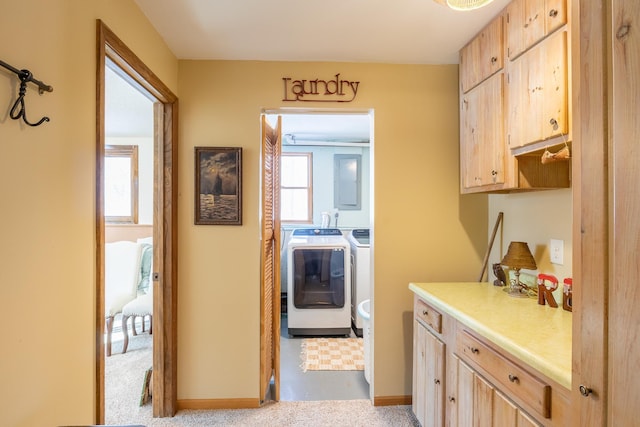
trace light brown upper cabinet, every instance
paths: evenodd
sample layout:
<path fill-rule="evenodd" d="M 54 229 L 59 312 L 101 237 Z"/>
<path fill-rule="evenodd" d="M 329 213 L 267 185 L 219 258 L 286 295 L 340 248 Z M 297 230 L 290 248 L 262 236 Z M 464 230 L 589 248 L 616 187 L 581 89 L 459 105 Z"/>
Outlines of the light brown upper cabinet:
<path fill-rule="evenodd" d="M 570 187 L 570 160 L 541 164 L 543 150 L 555 151 L 559 146 L 571 143 L 571 109 L 569 103 L 571 88 L 568 78 L 570 60 L 570 30 L 567 18 L 568 0 L 514 0 L 460 51 L 460 141 L 461 193 L 526 191 Z"/>
<path fill-rule="evenodd" d="M 505 142 L 503 104 L 504 82 L 504 74 L 499 73 L 467 93 L 462 95 L 460 104 L 461 136 L 461 143 L 460 148 L 461 162 L 460 169 L 462 190 L 483 188 L 487 190 L 494 190 L 501 189 L 505 178 L 504 170 Z"/>
<path fill-rule="evenodd" d="M 507 35 L 507 54 L 509 59 L 513 60 L 525 51 L 559 28 L 567 23 L 567 15 L 566 0 L 514 0 L 506 7 Z"/>
<path fill-rule="evenodd" d="M 567 31 L 560 31 L 555 34 L 525 53 L 510 65 L 508 73 L 508 102 L 509 108 L 508 131 L 508 142 L 510 148 L 522 147 L 532 143 L 545 140 L 568 133 L 568 128 L 567 37 Z"/>
<path fill-rule="evenodd" d="M 463 94 L 467 92 L 503 68 L 504 64 L 503 25 L 503 17 L 501 14 L 490 23 L 460 51 L 460 65 L 461 85 Z"/>

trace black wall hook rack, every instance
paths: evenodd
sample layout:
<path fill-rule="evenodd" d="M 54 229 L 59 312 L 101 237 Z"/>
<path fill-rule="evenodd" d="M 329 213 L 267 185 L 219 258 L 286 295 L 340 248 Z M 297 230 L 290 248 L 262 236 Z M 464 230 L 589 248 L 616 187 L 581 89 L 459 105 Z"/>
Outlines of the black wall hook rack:
<path fill-rule="evenodd" d="M 10 111 L 10 117 L 15 120 L 22 118 L 25 123 L 30 126 L 38 126 L 45 122 L 50 121 L 49 117 L 43 117 L 37 122 L 33 123 L 29 122 L 26 116 L 26 110 L 24 100 L 25 95 L 26 97 L 26 89 L 27 83 L 31 82 L 37 85 L 40 94 L 53 91 L 52 87 L 34 78 L 31 72 L 25 69 L 20 70 L 12 66 L 1 60 L 0 61 L 0 65 L 10 71 L 11 71 L 17 75 L 20 81 L 20 86 L 18 98 L 17 98 Z"/>

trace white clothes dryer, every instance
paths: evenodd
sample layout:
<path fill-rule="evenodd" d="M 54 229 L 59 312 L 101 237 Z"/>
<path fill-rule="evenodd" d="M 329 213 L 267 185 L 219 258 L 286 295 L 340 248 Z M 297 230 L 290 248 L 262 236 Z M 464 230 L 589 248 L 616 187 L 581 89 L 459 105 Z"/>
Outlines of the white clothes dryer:
<path fill-rule="evenodd" d="M 349 335 L 351 330 L 351 277 L 349 273 L 350 245 L 339 229 L 321 228 L 303 228 L 293 230 L 287 248 L 287 299 L 288 333 L 293 336 L 298 335 L 318 336 L 337 335 Z"/>

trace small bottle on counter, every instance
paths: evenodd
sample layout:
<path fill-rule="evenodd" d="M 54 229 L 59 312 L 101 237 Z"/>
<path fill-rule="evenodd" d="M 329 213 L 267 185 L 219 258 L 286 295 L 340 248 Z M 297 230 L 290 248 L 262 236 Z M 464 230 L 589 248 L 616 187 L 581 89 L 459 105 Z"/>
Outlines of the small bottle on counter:
<path fill-rule="evenodd" d="M 568 311 L 572 311 L 572 278 L 565 278 L 563 282 L 563 309 Z"/>

